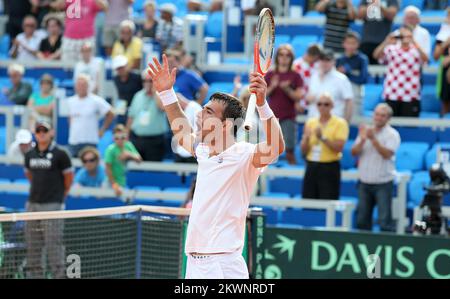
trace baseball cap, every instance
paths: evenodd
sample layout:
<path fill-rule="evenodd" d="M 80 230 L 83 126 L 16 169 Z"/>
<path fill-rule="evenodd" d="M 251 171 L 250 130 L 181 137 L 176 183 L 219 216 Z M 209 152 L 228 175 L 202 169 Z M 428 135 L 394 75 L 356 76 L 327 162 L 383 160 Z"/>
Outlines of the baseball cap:
<path fill-rule="evenodd" d="M 174 4 L 170 3 L 165 3 L 160 6 L 160 11 L 168 12 L 169 13 L 173 15 L 175 15 L 177 10 L 176 6 Z"/>
<path fill-rule="evenodd" d="M 41 128 L 42 127 L 48 129 L 46 130 L 51 130 L 52 127 L 50 123 L 43 121 L 38 121 L 40 122 L 36 122 L 35 127 L 35 129 Z"/>
<path fill-rule="evenodd" d="M 25 129 L 21 129 L 16 133 L 15 140 L 16 142 L 20 144 L 27 144 L 31 142 L 32 140 L 32 133 Z"/>
<path fill-rule="evenodd" d="M 327 61 L 333 60 L 335 59 L 334 52 L 333 50 L 329 49 L 326 49 L 322 50 L 322 51 L 320 55 L 320 60 L 329 60 Z"/>
<path fill-rule="evenodd" d="M 128 63 L 128 58 L 122 55 L 119 55 L 115 57 L 112 62 L 112 68 L 115 70 L 121 67 L 123 67 L 127 65 Z"/>

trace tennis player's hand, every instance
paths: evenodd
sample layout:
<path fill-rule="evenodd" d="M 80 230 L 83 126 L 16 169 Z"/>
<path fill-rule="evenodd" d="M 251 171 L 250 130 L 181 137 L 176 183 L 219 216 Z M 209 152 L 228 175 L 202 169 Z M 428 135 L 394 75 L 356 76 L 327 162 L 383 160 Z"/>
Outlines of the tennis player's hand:
<path fill-rule="evenodd" d="M 249 83 L 250 81 L 249 90 L 250 92 L 256 94 L 256 103 L 259 107 L 260 106 L 264 105 L 266 97 L 267 89 L 267 84 L 263 76 L 257 72 L 251 72 L 249 78 Z"/>
<path fill-rule="evenodd" d="M 176 76 L 176 68 L 174 68 L 170 71 L 169 69 L 167 57 L 164 53 L 163 56 L 163 62 L 162 67 L 156 57 L 153 57 L 153 64 L 151 63 L 148 64 L 149 68 L 148 67 L 147 72 L 151 78 L 153 82 L 153 86 L 157 92 L 161 92 L 172 88 L 175 82 Z"/>

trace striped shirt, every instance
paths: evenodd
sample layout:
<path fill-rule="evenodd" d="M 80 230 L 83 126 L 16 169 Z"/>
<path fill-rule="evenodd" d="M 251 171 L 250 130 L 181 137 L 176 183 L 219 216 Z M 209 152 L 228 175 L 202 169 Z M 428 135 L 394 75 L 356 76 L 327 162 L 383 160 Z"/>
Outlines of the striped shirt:
<path fill-rule="evenodd" d="M 337 7 L 336 3 L 331 3 L 326 7 L 325 12 L 326 17 L 324 47 L 331 49 L 337 52 L 343 52 L 343 48 L 342 43 L 346 33 L 350 25 L 351 20 L 349 16 L 349 11 L 348 7 L 342 8 Z"/>
<path fill-rule="evenodd" d="M 370 140 L 367 140 L 364 145 L 361 153 L 359 157 L 358 169 L 360 181 L 367 184 L 380 184 L 389 182 L 393 180 L 395 175 L 395 152 L 399 148 L 401 142 L 399 133 L 389 125 L 387 125 L 379 131 L 375 133 L 375 137 L 380 144 L 393 152 L 394 154 L 390 159 L 384 159 L 374 146 Z M 360 143 L 360 138 L 359 135 L 354 144 Z"/>

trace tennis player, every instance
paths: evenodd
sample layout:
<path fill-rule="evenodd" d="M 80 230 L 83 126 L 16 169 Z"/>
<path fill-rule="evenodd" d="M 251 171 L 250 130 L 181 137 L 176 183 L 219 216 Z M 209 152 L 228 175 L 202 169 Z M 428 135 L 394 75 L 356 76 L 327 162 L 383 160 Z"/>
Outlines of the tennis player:
<path fill-rule="evenodd" d="M 251 195 L 259 176 L 267 165 L 275 161 L 284 150 L 284 142 L 279 124 L 266 101 L 267 86 L 263 76 L 256 72 L 250 73 L 249 90 L 257 95 L 257 109 L 266 131 L 267 141 L 257 144 L 236 141 L 237 130 L 243 122 L 245 112 L 241 103 L 233 96 L 223 93 L 214 93 L 198 115 L 198 132 L 194 133 L 179 104 L 173 88 L 176 77 L 176 69 L 169 70 L 167 58 L 164 54 L 162 67 L 156 58 L 150 63 L 148 72 L 163 104 L 174 134 L 179 144 L 192 154 L 198 162 L 197 182 L 188 227 L 185 251 L 188 256 L 186 278 L 195 279 L 244 279 L 249 277 L 247 266 L 242 256 L 244 241 L 246 217 Z"/>

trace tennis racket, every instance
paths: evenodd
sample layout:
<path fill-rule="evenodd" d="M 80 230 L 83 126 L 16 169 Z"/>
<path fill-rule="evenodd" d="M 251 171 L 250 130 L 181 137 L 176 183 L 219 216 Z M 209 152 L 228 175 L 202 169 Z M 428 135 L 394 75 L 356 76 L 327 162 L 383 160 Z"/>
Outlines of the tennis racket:
<path fill-rule="evenodd" d="M 273 14 L 269 8 L 263 8 L 259 15 L 255 33 L 254 50 L 254 71 L 258 71 L 261 75 L 265 75 L 269 69 L 272 61 L 274 49 L 275 35 L 275 27 Z M 250 97 L 244 123 L 244 129 L 249 132 L 252 128 L 252 120 L 254 116 L 256 105 L 256 95 L 252 94 Z"/>

